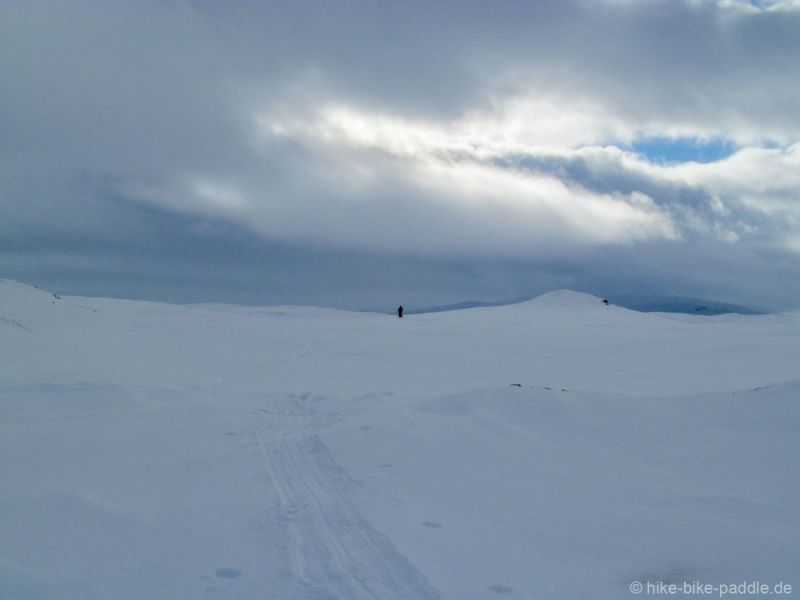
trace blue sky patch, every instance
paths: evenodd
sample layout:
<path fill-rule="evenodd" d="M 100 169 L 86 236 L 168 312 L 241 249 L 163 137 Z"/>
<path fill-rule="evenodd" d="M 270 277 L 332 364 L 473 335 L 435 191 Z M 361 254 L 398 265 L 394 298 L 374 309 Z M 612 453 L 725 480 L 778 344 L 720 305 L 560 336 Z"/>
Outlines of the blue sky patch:
<path fill-rule="evenodd" d="M 709 163 L 724 159 L 731 155 L 737 150 L 738 146 L 729 140 L 719 138 L 708 140 L 701 140 L 694 138 L 662 138 L 658 137 L 642 139 L 629 146 L 629 150 L 642 155 L 652 162 L 661 163 L 679 163 L 688 162 Z"/>

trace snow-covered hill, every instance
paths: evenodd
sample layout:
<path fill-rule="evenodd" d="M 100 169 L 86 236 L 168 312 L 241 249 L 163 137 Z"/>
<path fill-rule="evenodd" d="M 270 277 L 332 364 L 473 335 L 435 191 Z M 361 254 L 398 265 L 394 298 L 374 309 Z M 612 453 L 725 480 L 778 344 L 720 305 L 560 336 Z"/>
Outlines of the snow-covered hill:
<path fill-rule="evenodd" d="M 800 469 L 800 314 L 707 317 L 636 312 L 603 304 L 599 298 L 561 290 L 522 304 L 397 317 L 300 307 L 181 306 L 116 300 L 65 297 L 4 280 L 0 289 L 0 598 L 631 598 L 630 582 L 793 583 L 800 589 Z"/>

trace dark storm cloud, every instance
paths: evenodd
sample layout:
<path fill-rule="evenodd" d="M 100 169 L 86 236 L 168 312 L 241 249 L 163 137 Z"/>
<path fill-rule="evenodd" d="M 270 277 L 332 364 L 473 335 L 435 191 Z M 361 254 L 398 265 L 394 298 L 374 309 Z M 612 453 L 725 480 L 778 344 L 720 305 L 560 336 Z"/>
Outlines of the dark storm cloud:
<path fill-rule="evenodd" d="M 543 1 L 522 3 L 341 2 L 5 3 L 0 10 L 0 253 L 2 274 L 80 292 L 169 299 L 316 303 L 355 307 L 376 307 L 405 292 L 425 303 L 512 298 L 565 286 L 596 291 L 642 286 L 777 307 L 794 305 L 800 248 L 799 172 L 800 12 L 787 3 L 635 1 L 575 2 Z M 623 150 L 636 140 L 679 136 L 735 143 L 741 151 L 712 165 L 657 165 Z"/>

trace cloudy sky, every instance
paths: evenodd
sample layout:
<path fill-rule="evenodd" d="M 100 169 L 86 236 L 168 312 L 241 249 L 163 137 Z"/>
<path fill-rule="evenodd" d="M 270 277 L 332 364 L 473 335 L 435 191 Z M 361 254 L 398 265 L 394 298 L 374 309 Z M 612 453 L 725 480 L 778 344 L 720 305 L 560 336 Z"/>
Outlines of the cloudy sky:
<path fill-rule="evenodd" d="M 800 307 L 800 0 L 538 0 L 498 2 L 362 1 L 215 2 L 210 0 L 97 2 L 4 2 L 0 8 L 0 275 L 72 294 L 121 296 L 185 302 L 298 303 L 364 309 L 523 298 L 564 286 L 609 297 L 639 294 L 703 297 L 772 310 Z"/>

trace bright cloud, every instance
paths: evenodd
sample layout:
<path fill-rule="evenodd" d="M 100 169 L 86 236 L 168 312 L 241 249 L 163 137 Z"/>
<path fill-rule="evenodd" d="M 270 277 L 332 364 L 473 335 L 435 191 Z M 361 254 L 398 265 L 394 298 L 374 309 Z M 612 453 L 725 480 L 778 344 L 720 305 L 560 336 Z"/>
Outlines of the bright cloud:
<path fill-rule="evenodd" d="M 367 113 L 340 105 L 323 107 L 316 114 L 293 120 L 276 120 L 262 116 L 256 119 L 260 130 L 265 136 L 291 140 L 307 147 L 315 163 L 327 163 L 332 187 L 344 186 L 352 196 L 366 199 L 365 213 L 381 203 L 384 188 L 405 187 L 409 198 L 400 209 L 413 212 L 432 205 L 441 210 L 439 228 L 449 234 L 436 234 L 430 239 L 416 235 L 411 252 L 434 249 L 450 252 L 485 252 L 493 246 L 505 253 L 524 254 L 545 244 L 572 243 L 624 243 L 653 237 L 671 239 L 680 237 L 668 214 L 643 193 L 593 194 L 574 182 L 567 183 L 552 175 L 533 173 L 496 164 L 495 159 L 547 147 L 548 130 L 541 139 L 525 134 L 524 118 L 513 111 L 503 123 L 471 115 L 462 121 L 441 123 L 406 120 L 402 117 Z M 377 238 L 399 251 L 408 232 L 390 227 Z M 494 242 L 475 243 L 488 231 Z M 551 131 L 558 123 L 550 123 Z"/>

